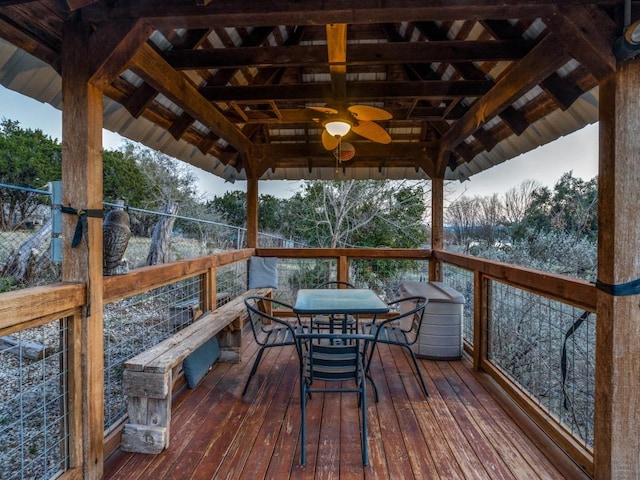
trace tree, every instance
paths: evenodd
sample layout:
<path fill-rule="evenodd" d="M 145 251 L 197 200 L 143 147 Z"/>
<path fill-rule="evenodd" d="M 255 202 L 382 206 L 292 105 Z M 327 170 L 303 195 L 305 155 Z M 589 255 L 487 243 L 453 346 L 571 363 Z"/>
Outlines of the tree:
<path fill-rule="evenodd" d="M 130 152 L 119 150 L 105 150 L 103 153 L 103 190 L 104 200 L 108 202 L 114 202 L 117 200 L 124 200 L 126 205 L 138 206 L 149 205 L 152 196 L 151 185 L 136 161 L 137 157 Z"/>
<path fill-rule="evenodd" d="M 33 188 L 43 188 L 48 182 L 59 179 L 61 175 L 61 145 L 40 130 L 22 129 L 17 121 L 8 120 L 3 118 L 0 124 L 0 183 Z M 37 194 L 21 190 L 0 189 L 0 228 L 23 228 L 25 223 L 43 201 Z"/>
<path fill-rule="evenodd" d="M 540 188 L 534 191 L 529 210 L 523 221 L 518 233 L 519 237 L 540 232 L 563 231 L 573 236 L 577 239 L 584 237 L 595 241 L 597 234 L 597 176 L 588 181 L 573 177 L 572 172 L 566 172 L 559 180 L 552 191 L 545 187 Z"/>
<path fill-rule="evenodd" d="M 478 197 L 470 198 L 463 196 L 448 206 L 445 212 L 445 219 L 447 223 L 453 230 L 459 245 L 468 245 L 469 239 L 474 236 L 479 224 L 479 212 L 480 208 L 479 204 Z"/>
<path fill-rule="evenodd" d="M 423 218 L 426 210 L 425 197 L 425 184 L 420 182 L 413 184 L 406 182 L 360 181 L 325 181 L 307 182 L 303 185 L 303 189 L 289 200 L 285 222 L 291 227 L 295 237 L 303 239 L 309 244 L 324 247 L 371 246 L 416 247 L 425 243 L 427 239 Z"/>
<path fill-rule="evenodd" d="M 518 187 L 514 187 L 505 192 L 504 197 L 504 220 L 507 225 L 512 225 L 520 223 L 525 217 L 534 198 L 534 192 L 542 186 L 540 183 L 534 180 L 524 180 Z"/>
<path fill-rule="evenodd" d="M 242 227 L 246 227 L 246 215 L 247 208 L 246 193 L 241 191 L 226 192 L 221 197 L 216 196 L 208 203 L 212 208 L 217 211 L 225 222 L 235 226 Z"/>

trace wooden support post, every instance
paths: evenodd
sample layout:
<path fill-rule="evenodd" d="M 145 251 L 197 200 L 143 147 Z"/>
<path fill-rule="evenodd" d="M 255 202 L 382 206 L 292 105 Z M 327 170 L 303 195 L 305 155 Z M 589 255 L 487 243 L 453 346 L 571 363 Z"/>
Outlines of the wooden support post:
<path fill-rule="evenodd" d="M 349 282 L 349 261 L 348 257 L 344 256 L 338 257 L 337 274 L 337 280 L 344 282 Z"/>
<path fill-rule="evenodd" d="M 443 250 L 444 240 L 444 178 L 432 178 L 432 191 L 431 214 L 432 221 L 431 230 L 431 242 L 433 251 Z M 441 262 L 432 258 L 429 265 L 429 277 L 430 281 L 442 281 Z"/>
<path fill-rule="evenodd" d="M 101 212 L 103 197 L 102 140 L 103 94 L 100 89 L 90 84 L 90 54 L 88 47 L 91 26 L 71 18 L 64 27 L 61 61 L 63 110 L 62 115 L 62 167 L 63 205 L 77 210 Z M 68 214 L 63 216 L 63 252 L 62 281 L 83 282 L 87 284 L 87 304 L 83 314 L 81 331 L 82 385 L 82 404 L 69 407 L 75 414 L 82 414 L 83 460 L 83 477 L 88 480 L 102 478 L 104 458 L 104 372 L 102 259 L 103 255 L 102 218 L 87 216 L 82 241 L 75 247 L 71 247 L 73 236 L 81 216 Z"/>
<path fill-rule="evenodd" d="M 258 178 L 250 174 L 247 179 L 247 248 L 258 248 L 258 243 Z"/>
<path fill-rule="evenodd" d="M 487 298 L 485 298 L 488 291 L 487 281 L 481 272 L 476 271 L 474 274 L 474 307 L 473 346 L 473 365 L 476 370 L 480 370 L 481 366 L 486 354 L 486 312 Z"/>
<path fill-rule="evenodd" d="M 640 223 L 637 218 L 640 200 L 640 63 L 631 61 L 618 64 L 617 72 L 600 84 L 600 127 L 598 280 L 605 285 L 620 285 L 640 278 Z M 594 462 L 595 479 L 621 479 L 636 478 L 640 469 L 640 437 L 637 426 L 640 413 L 640 307 L 640 295 L 616 296 L 600 288 L 597 295 Z"/>

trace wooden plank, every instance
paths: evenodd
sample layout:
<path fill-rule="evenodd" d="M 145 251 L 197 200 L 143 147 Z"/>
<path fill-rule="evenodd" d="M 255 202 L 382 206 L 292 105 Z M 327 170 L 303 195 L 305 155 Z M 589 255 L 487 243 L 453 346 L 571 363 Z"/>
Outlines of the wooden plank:
<path fill-rule="evenodd" d="M 140 46 L 144 44 L 153 32 L 154 27 L 138 19 L 131 19 L 127 21 L 121 21 L 99 25 L 90 37 L 90 43 L 92 70 L 91 82 L 102 89 L 111 84 L 127 67 L 128 62 Z"/>
<path fill-rule="evenodd" d="M 277 433 L 277 428 L 282 422 L 282 416 L 285 410 L 286 402 L 290 396 L 297 379 L 296 373 L 298 369 L 297 361 L 291 364 L 289 369 L 279 368 L 284 362 L 296 355 L 294 347 L 273 349 L 270 353 L 270 359 L 265 357 L 265 361 L 270 363 L 261 364 L 262 372 L 268 371 L 265 380 L 252 400 L 252 404 L 241 429 L 233 436 L 226 453 L 224 461 L 215 473 L 217 478 L 240 478 L 250 480 L 257 478 L 257 473 L 266 469 L 270 457 L 269 453 L 275 443 L 273 435 Z M 260 462 L 263 458 L 263 466 L 255 466 L 254 461 Z M 250 458 L 252 463 L 247 465 Z"/>
<path fill-rule="evenodd" d="M 332 100 L 342 102 L 346 101 L 347 95 L 346 69 L 347 31 L 347 23 L 333 23 L 325 25 L 327 40 L 327 49 L 332 88 Z"/>
<path fill-rule="evenodd" d="M 402 434 L 405 451 L 408 458 L 408 463 L 415 476 L 422 476 L 432 479 L 447 478 L 439 476 L 431 450 L 425 451 L 424 446 L 426 442 L 407 396 L 404 384 L 405 376 L 407 382 L 416 382 L 417 380 L 408 364 L 403 352 L 400 351 L 401 347 L 395 346 L 388 346 L 379 349 L 382 365 L 395 365 L 394 374 L 387 376 L 387 383 L 393 407 L 396 413 L 401 434 Z"/>
<path fill-rule="evenodd" d="M 501 455 L 494 446 L 494 438 L 487 436 L 482 429 L 482 424 L 477 423 L 457 394 L 456 385 L 452 385 L 439 368 L 434 368 L 431 372 L 432 379 L 436 387 L 454 418 L 459 427 L 463 432 L 471 449 L 479 459 L 480 463 L 492 479 L 500 478 L 505 479 L 513 478 L 511 471 L 502 459 Z"/>
<path fill-rule="evenodd" d="M 438 363 L 443 375 L 449 379 L 455 379 L 456 391 L 470 413 L 492 440 L 497 449 L 503 451 L 509 446 L 507 454 L 503 453 L 502 457 L 508 465 L 516 478 L 535 478 L 539 476 L 546 479 L 559 479 L 564 478 L 557 469 L 551 466 L 540 452 L 529 448 L 530 443 L 523 440 L 523 431 L 512 427 L 505 412 L 493 402 L 486 404 L 477 397 L 476 393 L 484 394 L 483 390 L 471 389 L 464 378 L 459 377 L 449 363 Z M 536 465 L 538 470 L 535 475 L 528 473 L 531 465 Z M 487 406 L 491 408 L 490 412 L 486 410 Z"/>
<path fill-rule="evenodd" d="M 121 447 L 124 451 L 128 451 L 134 447 L 139 453 L 156 454 L 160 452 L 166 443 L 166 428 L 150 428 L 150 427 L 132 424 L 127 424 L 123 433 Z M 140 452 L 140 446 L 144 446 L 144 451 Z"/>
<path fill-rule="evenodd" d="M 620 285 L 640 278 L 640 222 L 635 221 L 640 201 L 640 180 L 637 171 L 640 160 L 640 118 L 638 114 L 640 110 L 640 62 L 632 61 L 618 63 L 617 72 L 600 85 L 600 129 L 598 268 L 599 281 L 606 285 Z M 640 471 L 640 436 L 637 429 L 637 419 L 640 415 L 640 383 L 637 376 L 640 371 L 640 310 L 638 295 L 615 296 L 599 289 L 597 293 L 598 313 L 596 328 L 595 423 L 595 478 L 624 478 Z"/>
<path fill-rule="evenodd" d="M 193 323 L 159 343 L 130 359 L 124 362 L 125 369 L 152 372 L 167 372 L 182 361 L 189 354 L 213 336 L 225 328 L 239 316 L 247 314 L 243 299 L 250 295 L 269 296 L 272 290 L 268 289 L 254 289 L 246 292 L 212 312 L 206 313 Z"/>
<path fill-rule="evenodd" d="M 535 293 L 544 295 L 562 302 L 574 305 L 580 308 L 594 312 L 596 311 L 596 289 L 594 284 L 587 281 L 575 278 L 527 268 L 513 266 L 508 264 L 445 251 L 434 251 L 433 256 L 437 259 L 468 270 L 481 272 L 486 276 Z"/>
<path fill-rule="evenodd" d="M 397 375 L 397 371 L 387 373 L 383 366 L 384 359 L 389 357 L 389 346 L 379 345 L 371 367 L 371 372 L 379 391 L 379 403 L 376 405 L 379 419 L 380 433 L 387 468 L 388 478 L 409 479 L 414 478 L 409 459 L 409 455 L 406 450 L 399 420 L 392 399 L 392 387 L 388 384 L 394 381 L 393 377 Z"/>
<path fill-rule="evenodd" d="M 349 44 L 349 54 L 341 60 L 346 66 L 353 65 L 369 64 L 377 62 L 387 64 L 449 62 L 462 62 L 498 60 L 515 60 L 524 56 L 532 46 L 531 42 L 521 39 L 487 41 L 477 40 L 472 42 L 459 40 L 426 42 L 402 42 L 367 44 Z M 251 66 L 264 68 L 268 67 L 323 66 L 327 65 L 327 47 L 319 45 L 290 46 L 250 47 L 244 46 L 240 49 L 216 49 L 172 50 L 163 53 L 163 57 L 176 70 L 184 70 L 224 68 L 237 69 Z"/>
<path fill-rule="evenodd" d="M 187 113 L 205 125 L 239 151 L 245 153 L 249 152 L 252 144 L 250 140 L 232 123 L 225 117 L 198 92 L 197 88 L 169 65 L 151 46 L 143 45 L 132 58 L 131 69 L 153 87 L 173 101 L 182 106 Z"/>
<path fill-rule="evenodd" d="M 293 258 L 324 258 L 329 259 L 344 256 L 348 258 L 355 258 L 359 259 L 372 258 L 386 258 L 403 259 L 426 260 L 430 259 L 432 255 L 432 251 L 428 249 L 399 249 L 395 248 L 383 249 L 359 248 L 307 248 L 301 249 L 279 248 L 255 248 L 255 254 L 259 256 L 268 257 Z"/>
<path fill-rule="evenodd" d="M 436 6 L 413 0 L 398 0 L 391 4 L 381 6 L 378 0 L 366 0 L 359 2 L 357 6 L 348 9 L 341 3 L 318 4 L 314 2 L 300 4 L 299 8 L 293 8 L 289 2 L 282 0 L 270 1 L 268 13 L 262 4 L 250 5 L 240 5 L 230 0 L 212 2 L 205 7 L 196 4 L 178 5 L 169 0 L 161 1 L 157 0 L 152 2 L 120 2 L 115 6 L 108 8 L 88 7 L 85 14 L 88 20 L 100 22 L 110 19 L 139 17 L 144 17 L 159 29 L 175 28 L 179 25 L 184 28 L 206 28 L 235 26 L 240 27 L 255 27 L 265 25 L 324 25 L 334 23 L 360 24 L 375 23 L 400 23 L 409 18 L 438 21 L 469 19 L 483 19 L 538 18 L 558 2 L 553 0 L 538 0 L 534 2 L 501 2 L 497 4 L 493 1 L 468 2 L 449 4 L 440 3 Z M 617 3 L 613 0 L 598 2 L 613 5 Z M 586 3 L 573 0 L 572 3 Z"/>
<path fill-rule="evenodd" d="M 57 313 L 79 308 L 86 304 L 86 286 L 82 283 L 63 283 L 29 288 L 10 292 L 0 293 L 0 332 L 25 322 L 42 317 L 55 318 Z M 25 308 L 26 304 L 30 308 Z"/>
<path fill-rule="evenodd" d="M 568 56 L 559 43 L 557 38 L 552 35 L 548 35 L 532 49 L 530 53 L 517 63 L 505 74 L 495 84 L 480 100 L 471 106 L 466 114 L 459 120 L 453 123 L 443 136 L 442 140 L 442 151 L 451 151 L 466 138 L 477 130 L 484 124 L 500 113 L 516 99 L 520 97 L 540 82 L 553 73 L 568 61 Z M 446 165 L 445 158 L 440 158 L 435 173 L 439 176 L 444 175 Z"/>
<path fill-rule="evenodd" d="M 204 273 L 211 268 L 226 266 L 238 262 L 246 260 L 255 254 L 253 249 L 244 249 L 172 263 L 138 268 L 124 275 L 103 277 L 103 285 L 105 302 L 112 302 L 123 298 L 127 298 L 140 293 Z"/>
<path fill-rule="evenodd" d="M 152 398 L 166 398 L 169 393 L 171 386 L 168 381 L 168 376 L 163 373 L 157 373 L 138 371 L 129 369 L 125 369 L 123 373 L 123 389 L 129 398 L 135 397 Z"/>
<path fill-rule="evenodd" d="M 467 361 L 451 362 L 419 361 L 430 393 L 428 400 L 423 398 L 406 353 L 398 349 L 381 346 L 383 364 L 375 360 L 371 370 L 381 392 L 380 404 L 374 403 L 372 388 L 367 395 L 370 433 L 370 467 L 361 467 L 357 406 L 353 394 L 344 394 L 340 400 L 340 455 L 322 460 L 316 453 L 323 438 L 319 433 L 321 422 L 331 402 L 323 401 L 340 395 L 316 394 L 309 403 L 308 463 L 306 467 L 299 467 L 299 447 L 300 409 L 297 376 L 297 357 L 292 349 L 267 353 L 248 393 L 243 399 L 240 394 L 257 350 L 255 342 L 245 342 L 242 364 L 217 366 L 196 389 L 180 392 L 175 398 L 171 447 L 158 456 L 115 454 L 123 460 L 113 463 L 117 471 L 105 471 L 105 479 L 152 478 L 240 478 L 245 479 L 320 478 L 319 470 L 340 471 L 340 478 L 426 478 L 425 473 L 409 468 L 409 452 L 399 455 L 394 448 L 394 438 L 386 438 L 391 423 L 397 425 L 396 442 L 401 452 L 409 442 L 414 445 L 413 457 L 419 453 L 432 459 L 438 478 L 493 479 L 508 471 L 507 478 L 561 478 L 545 448 L 554 448 L 543 433 L 529 444 L 527 436 L 532 425 L 519 416 L 511 417 L 501 404 L 494 404 L 492 388 L 488 390 Z M 564 470 L 566 478 L 587 478 L 578 470 Z M 405 441 L 397 420 L 419 425 L 404 431 Z M 521 453 L 519 463 L 511 464 L 512 448 Z M 506 470 L 496 469 L 495 458 L 499 459 Z M 496 439 L 497 431 L 504 431 L 503 439 Z M 395 477 L 392 472 L 402 472 L 403 476 Z M 416 420 L 406 420 L 413 414 Z M 485 451 L 494 452 L 479 457 Z"/>
<path fill-rule="evenodd" d="M 88 46 L 92 26 L 77 16 L 72 16 L 63 25 L 60 61 L 62 76 L 62 182 L 64 186 L 62 203 L 78 210 L 93 210 L 101 212 L 103 208 L 102 129 L 103 125 L 103 91 L 89 83 L 91 51 Z M 62 280 L 85 283 L 87 296 L 82 327 L 81 358 L 82 403 L 75 408 L 81 408 L 82 426 L 83 475 L 88 480 L 102 478 L 104 458 L 104 381 L 103 296 L 102 287 L 103 259 L 102 218 L 88 217 L 83 242 L 72 248 L 72 241 L 78 220 L 78 216 L 64 215 L 62 237 L 63 251 Z"/>

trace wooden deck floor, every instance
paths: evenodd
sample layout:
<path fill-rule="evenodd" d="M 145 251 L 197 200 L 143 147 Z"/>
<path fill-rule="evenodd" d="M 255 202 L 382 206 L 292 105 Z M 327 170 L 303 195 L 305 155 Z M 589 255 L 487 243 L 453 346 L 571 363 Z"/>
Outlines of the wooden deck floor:
<path fill-rule="evenodd" d="M 218 364 L 196 389 L 180 392 L 174 401 L 170 448 L 158 455 L 131 454 L 117 451 L 105 462 L 105 479 L 285 479 L 289 478 L 400 479 L 573 479 L 588 478 L 571 462 L 516 408 L 500 396 L 487 378 L 472 371 L 468 361 L 444 362 L 420 361 L 430 395 L 427 400 L 423 397 L 405 353 L 398 348 L 380 347 L 373 374 L 381 400 L 375 404 L 372 388 L 367 391 L 370 466 L 362 467 L 358 411 L 354 394 L 315 394 L 308 404 L 307 466 L 300 467 L 298 363 L 293 348 L 267 352 L 245 398 L 241 393 L 257 348 L 247 335 L 242 364 Z"/>

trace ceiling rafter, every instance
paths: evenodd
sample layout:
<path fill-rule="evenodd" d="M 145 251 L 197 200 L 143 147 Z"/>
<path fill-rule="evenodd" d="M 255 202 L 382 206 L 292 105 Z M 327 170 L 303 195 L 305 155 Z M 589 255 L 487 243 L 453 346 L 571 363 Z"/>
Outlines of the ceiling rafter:
<path fill-rule="evenodd" d="M 91 82 L 105 89 L 121 72 L 125 70 L 130 60 L 137 51 L 147 40 L 154 30 L 150 25 L 139 20 L 131 20 L 127 22 L 120 22 L 101 25 L 89 38 L 93 73 L 91 77 Z"/>
<path fill-rule="evenodd" d="M 196 87 L 184 78 L 181 74 L 170 67 L 155 50 L 145 44 L 133 57 L 131 69 L 153 87 L 175 103 L 182 106 L 185 111 L 194 118 L 198 120 L 241 152 L 246 152 L 252 147 L 249 139 L 245 136 L 199 93 Z"/>
<path fill-rule="evenodd" d="M 490 81 L 430 81 L 380 82 L 348 82 L 346 96 L 350 101 L 359 100 L 374 100 L 385 97 L 405 98 L 409 99 L 424 98 L 444 99 L 449 98 L 480 96 L 488 92 L 494 83 Z M 332 101 L 332 85 L 328 83 L 318 83 L 286 84 L 282 83 L 278 85 L 224 86 L 205 86 L 200 89 L 203 96 L 212 101 L 227 101 L 236 100 L 245 101 L 271 99 L 276 100 L 296 100 L 312 102 Z"/>
<path fill-rule="evenodd" d="M 191 5 L 168 0 L 121 0 L 113 8 L 106 8 L 100 4 L 86 7 L 86 19 L 95 23 L 120 18 L 142 17 L 147 19 L 159 28 L 188 28 L 225 27 L 231 25 L 238 27 L 253 27 L 263 25 L 325 25 L 335 23 L 359 24 L 404 22 L 409 18 L 438 21 L 466 19 L 470 20 L 522 18 L 538 18 L 547 9 L 552 9 L 558 4 L 557 0 L 535 0 L 512 3 L 506 9 L 503 3 L 492 0 L 469 0 L 447 5 L 435 5 L 414 0 L 397 0 L 382 7 L 379 0 L 359 0 L 357 9 L 342 2 L 297 2 L 294 9 L 289 0 L 270 0 L 268 12 L 261 2 L 238 2 L 234 0 L 217 0 L 206 6 Z M 565 4 L 577 5 L 592 3 L 587 0 L 564 0 Z M 601 5 L 616 5 L 618 0 L 600 0 Z"/>
<path fill-rule="evenodd" d="M 558 39 L 553 35 L 547 35 L 522 61 L 516 64 L 496 82 L 495 86 L 479 100 L 471 106 L 466 114 L 459 120 L 453 123 L 449 129 L 443 134 L 441 149 L 436 168 L 436 175 L 443 175 L 448 162 L 448 154 L 468 137 L 476 131 L 485 123 L 500 113 L 518 98 L 555 72 L 568 61 L 568 55 L 559 45 Z"/>
<path fill-rule="evenodd" d="M 382 44 L 349 44 L 349 53 L 344 60 L 347 66 L 355 65 L 388 64 L 445 62 L 454 63 L 458 62 L 516 60 L 520 59 L 533 47 L 534 43 L 524 39 L 514 40 L 480 41 L 449 41 L 409 42 Z M 248 66 L 262 67 L 277 66 L 289 67 L 298 66 L 325 66 L 328 62 L 327 47 L 319 45 L 305 45 L 305 46 L 271 47 L 267 49 L 260 47 L 246 47 L 219 49 L 170 50 L 162 54 L 165 60 L 178 70 L 242 68 Z"/>

